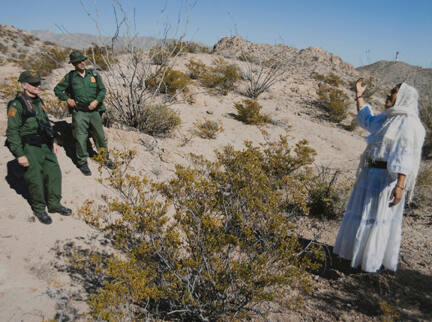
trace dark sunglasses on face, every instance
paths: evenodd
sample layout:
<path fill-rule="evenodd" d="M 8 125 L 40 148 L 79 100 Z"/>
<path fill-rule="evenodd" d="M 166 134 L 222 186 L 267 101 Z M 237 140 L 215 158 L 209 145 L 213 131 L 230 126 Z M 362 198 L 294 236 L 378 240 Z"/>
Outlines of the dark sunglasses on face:
<path fill-rule="evenodd" d="M 41 82 L 30 82 L 29 84 L 34 87 L 37 87 L 41 85 Z"/>

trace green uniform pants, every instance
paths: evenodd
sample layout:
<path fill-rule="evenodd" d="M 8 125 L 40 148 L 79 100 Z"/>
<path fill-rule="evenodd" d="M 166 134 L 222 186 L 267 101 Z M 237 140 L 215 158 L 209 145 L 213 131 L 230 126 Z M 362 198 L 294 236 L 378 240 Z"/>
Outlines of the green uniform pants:
<path fill-rule="evenodd" d="M 56 156 L 45 143 L 41 147 L 24 144 L 24 151 L 29 163 L 28 167 L 24 168 L 24 180 L 30 193 L 31 201 L 31 207 L 34 212 L 39 213 L 44 212 L 47 205 L 49 209 L 54 209 L 60 207 L 61 193 L 61 173 Z"/>
<path fill-rule="evenodd" d="M 86 112 L 74 110 L 72 116 L 72 121 L 73 135 L 75 139 L 77 160 L 78 166 L 80 166 L 86 163 L 88 158 L 87 141 L 90 132 L 95 144 L 97 149 L 99 150 L 103 148 L 107 149 L 107 141 L 106 141 L 102 125 L 101 115 L 100 115 L 99 111 L 94 111 Z"/>

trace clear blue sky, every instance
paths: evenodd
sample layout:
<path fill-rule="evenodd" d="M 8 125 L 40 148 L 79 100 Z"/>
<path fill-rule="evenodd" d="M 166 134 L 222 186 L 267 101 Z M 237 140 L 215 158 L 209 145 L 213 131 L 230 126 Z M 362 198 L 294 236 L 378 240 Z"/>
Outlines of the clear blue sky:
<path fill-rule="evenodd" d="M 310 46 L 320 47 L 337 55 L 355 66 L 367 64 L 380 60 L 393 60 L 396 51 L 400 51 L 400 61 L 432 69 L 432 0 L 413 0 L 409 1 L 389 0 L 266 0 L 198 0 L 194 1 L 176 0 L 121 0 L 122 5 L 130 16 L 135 11 L 136 31 L 143 36 L 160 36 L 164 23 L 168 22 L 172 27 L 170 36 L 174 35 L 175 28 L 179 14 L 183 19 L 181 27 L 183 30 L 186 15 L 189 15 L 187 30 L 187 39 L 202 42 L 208 45 L 214 45 L 221 37 L 239 34 L 252 42 L 273 44 L 281 43 L 301 49 Z M 0 23 L 12 25 L 25 30 L 38 29 L 48 29 L 58 32 L 60 26 L 70 32 L 97 33 L 95 24 L 82 7 L 80 0 L 2 0 L 0 16 Z M 114 20 L 112 0 L 81 0 L 96 18 L 95 2 L 101 31 L 105 35 L 110 35 L 113 31 Z M 192 9 L 188 8 L 195 3 Z"/>

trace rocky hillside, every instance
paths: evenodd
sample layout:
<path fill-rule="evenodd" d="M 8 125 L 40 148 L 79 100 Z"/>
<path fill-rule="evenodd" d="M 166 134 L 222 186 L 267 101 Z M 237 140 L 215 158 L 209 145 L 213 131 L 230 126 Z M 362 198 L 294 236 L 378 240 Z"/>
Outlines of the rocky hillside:
<path fill-rule="evenodd" d="M 227 57 L 239 58 L 243 55 L 251 57 L 272 58 L 277 57 L 285 61 L 291 70 L 300 73 L 308 74 L 315 72 L 322 74 L 327 74 L 331 72 L 337 73 L 349 78 L 355 77 L 359 74 L 352 65 L 343 61 L 341 58 L 318 47 L 309 47 L 305 49 L 299 50 L 295 48 L 283 45 L 255 44 L 244 39 L 240 36 L 222 38 L 219 42 L 214 45 L 214 52 Z"/>
<path fill-rule="evenodd" d="M 383 61 L 377 61 L 379 62 L 357 68 L 358 71 L 362 72 L 366 72 L 391 84 L 396 84 L 405 81 L 415 86 L 419 91 L 421 96 L 432 96 L 432 69 L 426 69 L 408 64 L 403 62 Z"/>

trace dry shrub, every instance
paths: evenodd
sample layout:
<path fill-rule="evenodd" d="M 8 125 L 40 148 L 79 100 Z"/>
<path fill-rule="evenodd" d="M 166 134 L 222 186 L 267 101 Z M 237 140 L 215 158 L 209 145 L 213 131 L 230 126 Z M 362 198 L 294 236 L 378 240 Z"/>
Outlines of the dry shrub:
<path fill-rule="evenodd" d="M 119 60 L 118 59 L 114 57 L 114 54 L 111 47 L 105 46 L 99 46 L 95 44 L 92 45 L 92 46 L 88 48 L 84 51 L 87 56 L 88 56 L 90 61 L 94 66 L 96 69 L 107 70 L 110 66 L 110 65 L 115 63 Z"/>
<path fill-rule="evenodd" d="M 333 170 L 327 167 L 320 167 L 316 173 L 310 176 L 306 182 L 306 188 L 308 192 L 308 201 L 309 215 L 321 219 L 326 219 L 333 220 L 340 219 L 344 212 L 347 201 L 348 201 L 350 189 L 350 184 L 346 181 L 341 180 L 341 172 L 338 170 Z"/>
<path fill-rule="evenodd" d="M 3 100 L 8 101 L 12 99 L 16 96 L 17 93 L 22 91 L 22 89 L 17 77 L 10 76 L 5 79 L 4 83 L 0 84 L 0 96 Z"/>
<path fill-rule="evenodd" d="M 170 55 L 170 54 L 169 50 L 165 47 L 161 45 L 159 45 L 154 47 L 149 50 L 149 54 L 151 62 L 156 65 L 165 66 L 168 62 Z"/>
<path fill-rule="evenodd" d="M 202 85 L 206 87 L 216 89 L 220 94 L 225 95 L 231 90 L 233 90 L 235 83 L 239 80 L 241 74 L 238 65 L 230 64 L 222 58 L 218 58 L 213 61 L 213 65 L 207 69 L 207 72 L 202 75 L 200 79 Z"/>
<path fill-rule="evenodd" d="M 432 195 L 432 161 L 423 161 L 421 165 L 418 175 L 415 189 L 414 198 L 414 203 L 419 206 L 427 208 L 428 207 L 432 207 L 432 200 L 430 196 Z"/>
<path fill-rule="evenodd" d="M 111 153 L 118 166 L 105 181 L 118 193 L 118 198 L 106 199 L 106 204 L 95 207 L 90 200 L 80 209 L 79 214 L 86 222 L 105 233 L 116 250 L 115 255 L 89 259 L 86 253 L 74 261 L 80 263 L 77 273 L 92 276 L 97 269 L 101 285 L 95 284 L 96 292 L 89 301 L 92 318 L 106 320 L 168 320 L 208 321 L 248 319 L 259 314 L 263 316 L 277 305 L 285 307 L 298 303 L 304 292 L 310 290 L 310 282 L 305 270 L 319 267 L 308 254 L 320 257 L 317 249 L 303 249 L 294 234 L 293 226 L 279 208 L 286 198 L 283 194 L 296 194 L 298 189 L 288 178 L 295 178 L 298 172 L 313 160 L 310 147 L 299 144 L 307 149 L 294 155 L 286 141 L 274 144 L 280 147 L 255 147 L 248 141 L 243 150 L 236 150 L 230 145 L 217 153 L 217 161 L 209 161 L 197 156 L 191 156 L 194 166 L 189 168 L 177 165 L 175 177 L 166 183 L 153 183 L 144 178 L 128 175 L 123 165 L 130 163 L 133 153 Z M 292 166 L 285 166 L 278 171 L 279 154 L 291 156 Z M 168 214 L 169 205 L 173 205 L 175 214 Z M 284 178 L 275 178 L 279 173 L 286 174 Z"/>
<path fill-rule="evenodd" d="M 159 136 L 167 135 L 181 123 L 181 120 L 177 112 L 167 106 L 163 105 L 151 105 L 143 107 L 140 121 L 133 126 L 142 132 L 146 133 L 150 135 Z"/>
<path fill-rule="evenodd" d="M 237 111 L 237 115 L 238 119 L 247 124 L 261 124 L 266 123 L 271 121 L 270 117 L 266 114 L 261 114 L 260 111 L 262 107 L 256 100 L 248 99 L 244 99 L 242 103 L 238 102 L 233 104 Z"/>
<path fill-rule="evenodd" d="M 160 70 L 155 74 L 151 75 L 146 81 L 146 87 L 151 90 L 156 90 L 161 93 L 166 94 L 172 97 L 177 96 L 180 92 L 185 94 L 189 92 L 188 86 L 190 82 L 190 78 L 184 73 L 180 71 L 169 68 L 165 68 Z"/>
<path fill-rule="evenodd" d="M 46 112 L 59 119 L 63 119 L 64 118 L 70 114 L 68 108 L 67 103 L 63 101 L 60 100 L 51 94 L 49 93 L 44 92 L 40 94 L 40 96 L 44 103 Z"/>
<path fill-rule="evenodd" d="M 348 103 L 348 97 L 343 90 L 333 87 L 326 85 L 322 85 L 318 88 L 317 93 L 319 97 L 319 103 L 324 109 L 327 113 L 328 117 L 331 122 L 339 123 L 346 118 L 348 111 L 347 107 Z"/>
<path fill-rule="evenodd" d="M 381 321 L 384 322 L 392 322 L 400 319 L 400 313 L 393 307 L 385 301 L 379 301 L 378 304 L 382 313 L 381 317 Z"/>
<path fill-rule="evenodd" d="M 200 60 L 196 61 L 192 59 L 185 65 L 188 69 L 189 73 L 189 77 L 192 79 L 198 79 L 207 72 L 207 68 L 205 64 L 201 61 Z"/>
<path fill-rule="evenodd" d="M 419 101 L 419 111 L 422 122 L 426 131 L 426 135 L 423 150 L 423 157 L 430 157 L 432 150 L 432 94 L 426 95 Z"/>
<path fill-rule="evenodd" d="M 25 69 L 29 70 L 33 70 L 42 75 L 48 75 L 54 69 L 61 67 L 63 63 L 65 63 L 68 58 L 69 54 L 69 49 L 65 49 L 61 48 L 44 46 L 41 51 L 38 55 L 34 55 L 30 57 L 27 57 L 23 60 L 19 60 L 18 64 Z"/>
<path fill-rule="evenodd" d="M 209 119 L 204 118 L 204 120 L 200 122 L 198 122 L 198 121 L 194 123 L 195 127 L 194 132 L 200 137 L 206 139 L 215 139 L 218 133 L 223 131 L 224 130 L 220 123 L 215 121 L 207 120 Z"/>
<path fill-rule="evenodd" d="M 312 72 L 311 75 L 311 77 L 317 80 L 327 83 L 327 84 L 332 86 L 339 87 L 339 85 L 343 85 L 344 83 L 340 76 L 334 73 L 333 72 L 327 75 L 323 75 L 316 72 Z"/>

